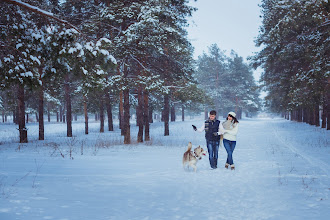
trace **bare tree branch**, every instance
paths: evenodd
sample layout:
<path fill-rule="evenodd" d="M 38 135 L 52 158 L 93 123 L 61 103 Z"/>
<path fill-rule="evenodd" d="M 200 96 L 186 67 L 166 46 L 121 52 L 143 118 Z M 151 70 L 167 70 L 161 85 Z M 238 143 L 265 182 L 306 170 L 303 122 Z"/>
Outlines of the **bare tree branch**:
<path fill-rule="evenodd" d="M 4 1 L 11 4 L 17 5 L 26 9 L 30 11 L 32 11 L 41 15 L 55 20 L 59 22 L 69 26 L 70 27 L 74 29 L 80 33 L 81 33 L 79 29 L 67 21 L 63 20 L 59 18 L 55 15 L 54 14 L 41 9 L 37 7 L 31 5 L 27 3 L 21 2 L 23 1 L 13 0 L 2 0 Z"/>

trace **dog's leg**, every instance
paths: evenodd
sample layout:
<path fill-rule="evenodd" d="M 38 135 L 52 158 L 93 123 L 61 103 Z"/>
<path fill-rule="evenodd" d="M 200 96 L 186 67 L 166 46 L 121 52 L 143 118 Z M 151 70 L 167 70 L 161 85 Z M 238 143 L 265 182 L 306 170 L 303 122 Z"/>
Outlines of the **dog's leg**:
<path fill-rule="evenodd" d="M 197 169 L 197 166 L 194 164 L 190 164 L 190 165 L 194 170 L 195 173 Z"/>

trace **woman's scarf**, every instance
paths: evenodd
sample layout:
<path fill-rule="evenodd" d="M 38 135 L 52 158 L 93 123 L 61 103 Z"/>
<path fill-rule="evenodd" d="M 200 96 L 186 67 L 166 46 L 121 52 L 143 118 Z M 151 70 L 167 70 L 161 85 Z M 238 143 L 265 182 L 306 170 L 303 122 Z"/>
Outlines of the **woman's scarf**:
<path fill-rule="evenodd" d="M 225 130 L 232 130 L 236 125 L 237 124 L 232 121 L 228 120 L 227 119 L 224 123 L 223 121 L 223 126 Z"/>

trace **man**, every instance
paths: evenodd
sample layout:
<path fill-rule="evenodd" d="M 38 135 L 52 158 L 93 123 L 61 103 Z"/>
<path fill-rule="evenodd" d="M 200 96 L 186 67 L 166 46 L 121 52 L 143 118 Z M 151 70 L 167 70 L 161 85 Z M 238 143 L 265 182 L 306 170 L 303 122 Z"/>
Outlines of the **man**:
<path fill-rule="evenodd" d="M 212 169 L 216 169 L 217 167 L 218 154 L 220 139 L 220 135 L 223 134 L 224 129 L 223 128 L 222 123 L 220 123 L 220 121 L 216 119 L 216 112 L 217 111 L 213 110 L 209 112 L 209 119 L 205 121 L 204 125 L 198 129 L 197 129 L 195 125 L 191 125 L 195 131 L 201 132 L 205 131 L 205 136 L 208 150 L 209 154 L 209 159 L 210 165 Z"/>

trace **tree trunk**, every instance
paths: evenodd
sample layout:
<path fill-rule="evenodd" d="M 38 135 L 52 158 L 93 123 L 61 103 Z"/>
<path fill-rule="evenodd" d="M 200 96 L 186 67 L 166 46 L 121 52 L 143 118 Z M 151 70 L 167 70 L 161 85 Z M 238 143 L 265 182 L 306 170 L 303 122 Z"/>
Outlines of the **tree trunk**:
<path fill-rule="evenodd" d="M 18 88 L 18 120 L 20 139 L 20 143 L 28 143 L 27 134 L 27 130 L 25 126 L 25 112 L 24 91 L 24 85 L 20 84 Z"/>
<path fill-rule="evenodd" d="M 185 117 L 185 111 L 184 113 L 185 109 L 184 104 L 182 104 L 182 121 L 184 121 Z"/>
<path fill-rule="evenodd" d="M 18 124 L 18 122 L 17 117 L 18 117 L 16 112 L 18 111 L 13 110 L 13 123 Z"/>
<path fill-rule="evenodd" d="M 124 144 L 129 144 L 131 143 L 130 136 L 130 110 L 129 95 L 129 91 L 130 90 L 126 89 L 123 91 L 124 101 L 123 107 L 124 109 L 123 125 L 124 135 Z"/>
<path fill-rule="evenodd" d="M 88 134 L 89 133 L 88 124 L 88 118 L 87 103 L 87 98 L 85 94 L 83 97 L 84 112 L 85 124 L 85 134 Z"/>
<path fill-rule="evenodd" d="M 48 122 L 50 122 L 50 106 L 48 102 L 47 104 L 47 110 Z"/>
<path fill-rule="evenodd" d="M 58 123 L 59 121 L 59 113 L 57 109 L 56 114 L 56 119 Z"/>
<path fill-rule="evenodd" d="M 315 104 L 314 111 L 315 124 L 314 122 L 315 126 L 319 127 L 320 126 L 320 122 L 319 111 L 320 111 L 319 106 L 318 104 Z"/>
<path fill-rule="evenodd" d="M 60 122 L 62 122 L 63 117 L 63 113 L 62 106 L 59 106 L 59 108 L 60 114 L 59 112 L 60 116 L 59 114 Z"/>
<path fill-rule="evenodd" d="M 44 117 L 43 119 L 44 113 L 44 94 L 43 85 L 41 85 L 39 91 L 39 140 L 44 140 Z"/>
<path fill-rule="evenodd" d="M 171 107 L 171 122 L 175 122 L 176 118 L 175 108 L 175 104 L 174 103 Z"/>
<path fill-rule="evenodd" d="M 26 123 L 28 123 L 29 119 L 29 114 L 27 112 L 26 117 Z"/>
<path fill-rule="evenodd" d="M 100 133 L 104 133 L 104 105 L 103 98 L 101 98 L 100 103 Z"/>
<path fill-rule="evenodd" d="M 326 116 L 327 126 L 327 130 L 330 130 L 330 113 L 329 109 L 330 111 L 329 107 L 330 103 L 328 99 L 326 110 L 325 112 Z"/>
<path fill-rule="evenodd" d="M 309 111 L 309 124 L 311 125 L 315 125 L 315 117 L 314 110 L 312 107 Z"/>
<path fill-rule="evenodd" d="M 149 132 L 150 130 L 149 117 L 150 119 L 149 114 L 150 110 L 149 109 L 149 92 L 145 91 L 144 92 L 143 94 L 144 98 L 144 117 L 145 133 L 145 141 L 149 141 L 150 139 L 150 132 Z"/>
<path fill-rule="evenodd" d="M 108 131 L 112 131 L 114 130 L 113 127 L 113 123 L 112 108 L 111 101 L 108 90 L 106 92 L 106 98 L 105 96 L 106 102 L 107 115 L 108 119 Z"/>
<path fill-rule="evenodd" d="M 120 92 L 119 96 L 120 94 L 119 100 L 120 98 L 119 109 L 119 126 L 121 130 L 121 135 L 125 135 L 125 132 L 123 124 L 124 118 L 124 110 L 123 95 L 123 91 L 120 91 Z"/>
<path fill-rule="evenodd" d="M 138 104 L 136 113 L 137 119 L 137 124 L 139 128 L 138 131 L 137 141 L 139 142 L 143 142 L 143 128 L 144 130 L 143 122 L 144 118 L 143 111 L 143 104 L 144 106 L 143 99 L 142 89 L 141 85 L 138 89 Z"/>
<path fill-rule="evenodd" d="M 67 111 L 66 112 L 67 130 L 67 137 L 72 137 L 72 118 L 71 101 L 70 86 L 69 77 L 70 76 L 66 75 L 65 90 L 66 108 Z"/>
<path fill-rule="evenodd" d="M 65 123 L 66 123 L 66 119 L 65 110 L 66 112 L 65 105 L 67 103 L 62 104 L 65 106 L 63 106 L 62 115 L 62 122 Z"/>
<path fill-rule="evenodd" d="M 165 127 L 164 136 L 169 136 L 169 109 L 170 111 L 169 106 L 169 95 L 167 94 L 165 94 L 164 99 L 164 105 L 163 118 Z"/>
<path fill-rule="evenodd" d="M 148 122 L 151 123 L 153 123 L 153 107 L 149 106 L 148 106 L 149 110 L 148 116 L 149 118 Z M 149 105 L 149 101 L 148 104 Z"/>
<path fill-rule="evenodd" d="M 302 122 L 302 109 L 300 106 L 298 109 L 298 122 Z"/>

